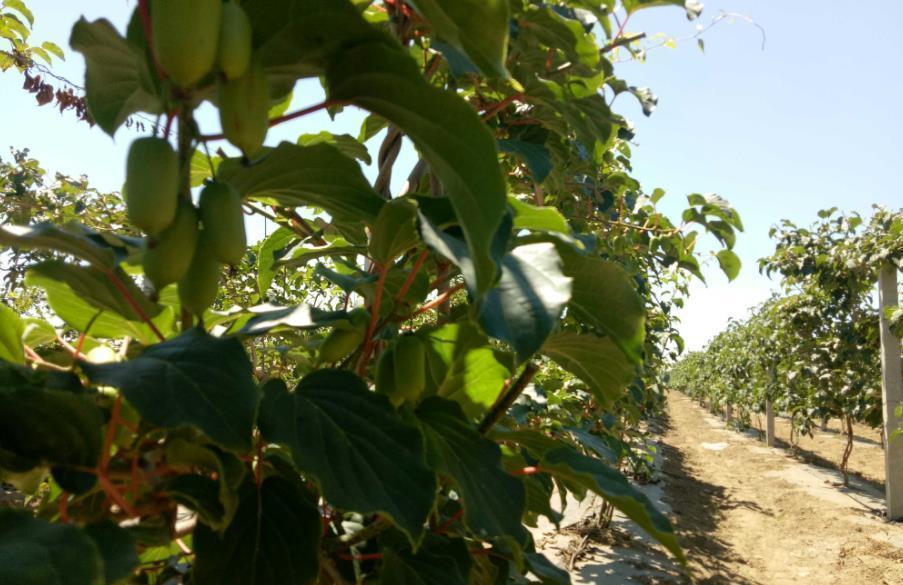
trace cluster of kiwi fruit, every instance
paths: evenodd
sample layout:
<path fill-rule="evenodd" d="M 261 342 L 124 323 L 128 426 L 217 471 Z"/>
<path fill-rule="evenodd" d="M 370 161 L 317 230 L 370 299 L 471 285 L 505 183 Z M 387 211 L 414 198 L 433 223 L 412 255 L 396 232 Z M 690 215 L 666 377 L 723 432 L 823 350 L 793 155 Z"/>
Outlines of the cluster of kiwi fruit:
<path fill-rule="evenodd" d="M 247 244 L 240 193 L 231 185 L 214 180 L 202 188 L 198 206 L 194 206 L 187 192 L 182 193 L 180 159 L 166 138 L 151 136 L 134 140 L 128 153 L 124 194 L 129 221 L 148 235 L 143 261 L 145 275 L 157 290 L 177 282 L 182 307 L 199 316 L 212 304 L 217 294 L 222 264 L 237 265 L 244 255 Z M 170 81 L 179 88 L 189 89 L 215 70 L 218 74 L 218 103 L 224 136 L 248 157 L 262 148 L 268 127 L 269 90 L 262 66 L 253 58 L 251 24 L 245 12 L 235 1 L 209 0 L 154 0 L 151 4 L 154 55 Z"/>

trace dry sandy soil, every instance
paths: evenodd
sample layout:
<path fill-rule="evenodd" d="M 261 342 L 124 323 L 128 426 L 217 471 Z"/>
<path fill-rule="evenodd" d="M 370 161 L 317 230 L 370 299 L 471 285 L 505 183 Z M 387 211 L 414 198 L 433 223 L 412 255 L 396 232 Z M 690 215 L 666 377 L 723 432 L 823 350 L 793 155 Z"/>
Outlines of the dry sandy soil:
<path fill-rule="evenodd" d="M 672 393 L 669 398 L 669 416 L 663 421 L 659 441 L 659 482 L 640 487 L 672 518 L 691 563 L 685 571 L 625 519 L 616 515 L 611 533 L 601 540 L 592 540 L 577 561 L 572 576 L 574 583 L 634 583 L 657 584 L 697 583 L 727 585 L 903 585 L 903 524 L 885 522 L 881 516 L 882 494 L 875 486 L 875 470 L 883 471 L 881 446 L 869 450 L 857 444 L 869 482 L 854 478 L 849 489 L 836 486 L 841 477 L 835 470 L 803 461 L 785 449 L 769 449 L 752 433 L 736 433 L 683 395 Z M 552 526 L 542 524 L 534 533 L 540 548 L 564 567 L 581 536 L 572 529 L 556 532 Z M 831 457 L 835 449 L 842 449 L 842 439 L 830 433 L 820 433 L 808 446 L 813 462 Z M 563 526 L 579 525 L 599 504 L 569 505 Z"/>

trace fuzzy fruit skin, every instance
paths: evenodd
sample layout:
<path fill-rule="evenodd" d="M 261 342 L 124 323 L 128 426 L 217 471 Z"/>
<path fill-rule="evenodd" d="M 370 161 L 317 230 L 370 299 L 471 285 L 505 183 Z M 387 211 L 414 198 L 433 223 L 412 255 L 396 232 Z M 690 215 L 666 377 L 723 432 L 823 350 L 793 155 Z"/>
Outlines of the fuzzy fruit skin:
<path fill-rule="evenodd" d="M 252 62 L 244 75 L 231 81 L 220 82 L 218 95 L 220 119 L 224 136 L 248 157 L 255 154 L 262 146 L 268 130 L 269 90 L 265 74 L 260 62 Z"/>
<path fill-rule="evenodd" d="M 334 363 L 339 361 L 352 353 L 365 340 L 365 332 L 358 329 L 344 329 L 336 328 L 327 336 L 319 348 L 318 359 L 318 363 L 323 364 Z"/>
<path fill-rule="evenodd" d="M 241 206 L 241 197 L 237 190 L 225 183 L 213 182 L 204 187 L 200 195 L 199 205 L 201 219 L 203 223 L 206 235 L 214 253 L 219 260 L 227 264 L 234 266 L 238 265 L 244 256 L 247 244 L 243 212 Z"/>
<path fill-rule="evenodd" d="M 375 379 L 375 389 L 377 393 L 386 395 L 395 406 L 399 406 L 404 400 L 397 391 L 395 381 L 394 346 L 390 346 L 383 351 L 378 361 Z"/>
<path fill-rule="evenodd" d="M 215 64 L 219 47 L 219 38 L 222 25 L 222 0 L 153 0 L 151 13 L 153 34 L 153 44 L 157 61 L 173 82 L 180 87 L 191 87 L 212 70 Z"/>
<path fill-rule="evenodd" d="M 129 221 L 135 226 L 152 236 L 160 233 L 173 222 L 177 209 L 179 182 L 179 172 L 178 155 L 165 139 L 153 137 L 144 137 L 134 141 L 130 147 L 127 158 L 126 178 L 124 194 Z"/>
<path fill-rule="evenodd" d="M 223 4 L 222 15 L 222 26 L 219 39 L 218 64 L 220 70 L 226 78 L 231 80 L 241 77 L 249 67 L 252 50 L 252 30 L 249 18 L 243 9 L 235 1 L 230 1 Z"/>
<path fill-rule="evenodd" d="M 170 226 L 149 242 L 143 257 L 143 265 L 145 274 L 151 281 L 156 289 L 160 290 L 168 284 L 178 281 L 188 270 L 198 239 L 198 215 L 193 205 L 185 199 L 180 199 L 175 218 Z"/>
<path fill-rule="evenodd" d="M 376 382 L 376 391 L 385 394 L 396 407 L 405 402 L 413 402 L 417 401 L 425 387 L 426 383 L 425 360 L 426 356 L 424 342 L 418 338 L 413 336 L 405 336 L 400 338 L 382 354 L 377 365 Z"/>
<path fill-rule="evenodd" d="M 425 387 L 426 383 L 425 361 L 426 353 L 423 341 L 415 336 L 403 336 L 397 340 L 394 351 L 395 389 L 405 400 L 413 402 L 417 400 Z"/>
<path fill-rule="evenodd" d="M 212 305 L 218 292 L 221 272 L 221 265 L 214 254 L 204 230 L 200 230 L 197 245 L 188 270 L 178 283 L 178 293 L 182 308 L 200 317 L 208 307 Z"/>

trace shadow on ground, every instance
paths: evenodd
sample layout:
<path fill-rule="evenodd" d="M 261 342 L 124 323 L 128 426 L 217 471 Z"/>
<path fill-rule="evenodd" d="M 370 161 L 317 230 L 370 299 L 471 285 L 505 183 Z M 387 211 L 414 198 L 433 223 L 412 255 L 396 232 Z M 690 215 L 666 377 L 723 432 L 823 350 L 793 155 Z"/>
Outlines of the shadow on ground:
<path fill-rule="evenodd" d="M 702 585 L 763 585 L 733 571 L 729 564 L 741 564 L 745 561 L 728 544 L 715 536 L 718 525 L 727 510 L 744 507 L 763 514 L 770 514 L 753 502 L 729 498 L 722 487 L 701 481 L 693 476 L 693 470 L 688 465 L 683 453 L 670 445 L 662 443 L 663 469 L 665 488 L 664 500 L 672 509 L 681 543 L 690 561 L 695 583 Z M 665 432 L 671 428 L 670 419 L 665 415 L 658 422 Z"/>

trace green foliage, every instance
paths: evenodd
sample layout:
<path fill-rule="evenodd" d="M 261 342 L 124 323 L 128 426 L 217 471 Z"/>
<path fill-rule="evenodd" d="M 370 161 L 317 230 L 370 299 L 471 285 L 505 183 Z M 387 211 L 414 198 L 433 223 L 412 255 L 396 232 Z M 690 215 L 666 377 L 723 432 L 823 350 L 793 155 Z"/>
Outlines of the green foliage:
<path fill-rule="evenodd" d="M 691 353 L 673 369 L 672 384 L 682 391 L 716 405 L 732 404 L 740 420 L 748 419 L 750 414 L 764 412 L 766 399 L 773 401 L 776 410 L 788 412 L 797 431 L 809 434 L 817 423 L 830 417 L 877 426 L 881 421 L 879 318 L 872 298 L 879 268 L 886 264 L 899 266 L 903 257 L 903 215 L 878 208 L 867 224 L 857 215 L 840 215 L 833 209 L 820 212 L 818 221 L 810 228 L 801 228 L 786 220 L 770 231 L 777 244 L 773 255 L 760 260 L 761 271 L 781 274 L 785 291 L 755 309 L 745 322 L 732 322 L 726 330 L 713 339 L 704 351 Z"/>
<path fill-rule="evenodd" d="M 353 2 L 349 0 L 247 0 L 224 9 L 248 16 L 220 32 L 222 3 L 156 1 L 138 6 L 123 37 L 105 20 L 75 23 L 70 45 L 85 57 L 87 108 L 102 130 L 112 135 L 134 113 L 162 115 L 154 134 L 134 143 L 164 145 L 165 156 L 139 155 L 127 171 L 128 222 L 122 199 L 63 177 L 52 183 L 25 153 L 0 168 L 3 257 L 15 271 L 5 292 L 0 348 L 5 383 L 0 386 L 0 474 L 34 473 L 37 516 L 15 511 L 8 524 L 31 524 L 20 555 L 0 568 L 36 579 L 59 569 L 67 582 L 117 581 L 137 568 L 151 582 L 234 583 L 516 583 L 528 574 L 544 583 L 567 583 L 567 576 L 536 551 L 526 526 L 542 515 L 558 521 L 552 498 L 596 491 L 682 559 L 671 525 L 625 478 L 649 471 L 642 421 L 662 404 L 662 364 L 681 350 L 670 307 L 683 300 L 690 275 L 698 275 L 697 236 L 709 232 L 720 244 L 719 260 L 729 278 L 740 268 L 731 250 L 743 223 L 722 198 L 692 195 L 678 225 L 656 208 L 665 192 L 646 193 L 630 173 L 630 124 L 610 109 L 605 95 L 627 83 L 616 77 L 610 60 L 614 3 L 593 7 L 601 32 L 581 21 L 587 2 Z M 359 139 L 318 129 L 291 142 L 262 146 L 269 128 L 322 109 L 338 117 L 352 107 L 368 112 Z M 299 112 L 285 112 L 298 80 L 319 77 L 329 99 Z M 242 210 L 266 215 L 279 226 L 264 239 L 247 247 L 240 223 Z M 406 138 L 419 156 L 402 193 L 392 193 L 394 162 Z M 203 133 L 193 112 L 202 105 L 220 110 L 223 134 Z M 246 37 L 250 25 L 251 55 L 228 54 L 215 35 Z M 210 155 L 219 139 L 231 142 L 244 156 Z M 197 514 L 195 525 L 176 524 L 179 505 Z M 183 228 L 197 237 L 168 240 L 167 234 Z M 373 160 L 378 170 L 372 183 L 361 168 Z M 198 214 L 190 190 L 203 186 Z M 50 547 L 63 534 L 68 546 Z M 649 3 L 623 4 L 631 12 Z M 378 153 L 367 142 L 382 139 Z"/>

